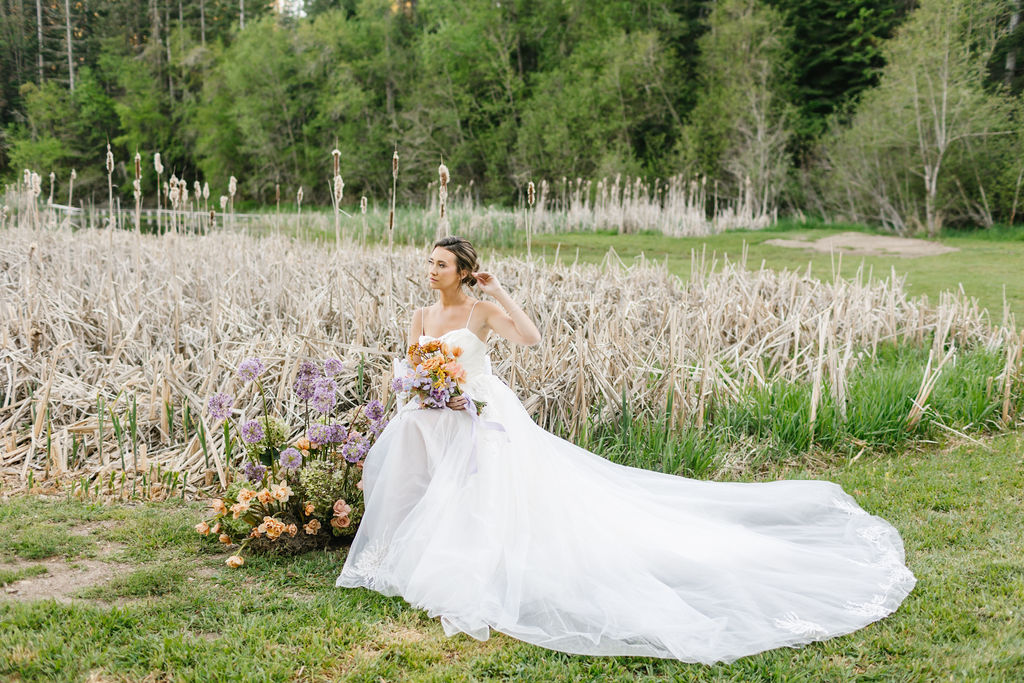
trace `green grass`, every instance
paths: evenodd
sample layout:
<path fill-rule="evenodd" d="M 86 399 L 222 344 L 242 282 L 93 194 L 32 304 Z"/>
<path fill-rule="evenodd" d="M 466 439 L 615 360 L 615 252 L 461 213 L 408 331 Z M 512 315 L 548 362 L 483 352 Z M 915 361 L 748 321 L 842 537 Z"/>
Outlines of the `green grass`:
<path fill-rule="evenodd" d="M 802 226 L 798 224 L 782 224 L 768 231 L 734 231 L 703 238 L 674 238 L 656 234 L 570 233 L 534 236 L 533 251 L 550 261 L 557 251 L 562 262 L 600 263 L 611 247 L 627 263 L 642 253 L 648 258 L 667 263 L 669 270 L 687 280 L 690 274 L 691 252 L 706 250 L 709 258 L 714 252 L 720 265 L 725 257 L 734 262 L 739 261 L 746 247 L 748 268 L 756 269 L 763 263 L 767 268 L 805 271 L 810 264 L 813 277 L 831 281 L 834 269 L 845 277 L 853 277 L 861 265 L 877 277 L 887 277 L 893 268 L 898 275 L 905 275 L 908 292 L 912 295 L 926 295 L 936 304 L 939 294 L 962 285 L 966 294 L 977 298 L 980 306 L 989 310 L 992 320 L 999 324 L 1003 319 L 1003 291 L 1019 328 L 1024 322 L 1024 277 L 1020 277 L 1020 264 L 1024 262 L 1024 229 L 969 233 L 947 233 L 937 241 L 961 251 L 941 255 L 920 257 L 844 255 L 840 262 L 831 255 L 765 244 L 772 239 L 815 239 L 850 230 L 872 232 L 863 226 Z M 504 247 L 490 251 L 497 254 L 522 253 L 526 248 L 521 245 L 514 248 Z"/>
<path fill-rule="evenodd" d="M 1024 664 L 1024 536 L 1024 509 L 1019 500 L 1024 481 L 1024 440 L 1018 433 L 996 437 L 987 443 L 892 456 L 874 455 L 812 471 L 790 470 L 787 477 L 827 478 L 843 485 L 868 511 L 894 522 L 905 540 L 908 563 L 920 582 L 896 614 L 850 635 L 798 649 L 780 649 L 712 667 L 648 658 L 576 657 L 527 645 L 496 633 L 484 644 L 464 636 L 444 637 L 440 624 L 395 598 L 333 587 L 345 550 L 311 553 L 294 558 L 252 557 L 240 570 L 227 569 L 217 544 L 190 531 L 204 507 L 197 503 L 151 503 L 129 507 L 17 497 L 0 504 L 0 537 L 48 533 L 54 520 L 111 519 L 115 527 L 96 530 L 75 553 L 86 554 L 100 540 L 126 543 L 116 558 L 131 561 L 134 570 L 66 606 L 52 601 L 0 602 L 0 678 L 6 680 L 79 681 L 93 671 L 137 681 L 149 675 L 172 680 L 622 680 L 709 681 L 762 680 L 1014 680 Z M 775 479 L 776 471 L 758 477 Z"/>

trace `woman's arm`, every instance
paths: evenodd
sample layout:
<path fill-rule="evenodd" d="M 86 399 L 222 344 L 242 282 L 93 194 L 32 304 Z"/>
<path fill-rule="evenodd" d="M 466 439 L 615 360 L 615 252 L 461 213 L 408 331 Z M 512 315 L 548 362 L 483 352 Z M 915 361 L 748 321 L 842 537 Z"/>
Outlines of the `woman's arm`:
<path fill-rule="evenodd" d="M 539 330 L 529 317 L 516 302 L 512 299 L 493 275 L 484 272 L 474 273 L 478 281 L 478 285 L 483 292 L 493 297 L 501 306 L 485 302 L 486 320 L 486 325 L 501 336 L 515 343 L 532 346 L 540 342 L 541 334 Z"/>
<path fill-rule="evenodd" d="M 407 346 L 417 343 L 420 336 L 423 332 L 422 319 L 422 308 L 418 308 L 413 313 L 408 333 L 408 339 Z"/>

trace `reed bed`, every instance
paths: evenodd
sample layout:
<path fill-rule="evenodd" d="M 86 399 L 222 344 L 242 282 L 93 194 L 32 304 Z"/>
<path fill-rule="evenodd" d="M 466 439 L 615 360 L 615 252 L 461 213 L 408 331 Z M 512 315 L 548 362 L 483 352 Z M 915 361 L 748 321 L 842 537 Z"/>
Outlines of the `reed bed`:
<path fill-rule="evenodd" d="M 115 475 L 133 480 L 154 470 L 181 475 L 182 496 L 229 478 L 222 434 L 205 416 L 206 398 L 219 390 L 235 394 L 243 418 L 256 413 L 255 397 L 234 373 L 241 359 L 259 355 L 268 367 L 264 385 L 273 388 L 273 410 L 297 425 L 300 408 L 290 390 L 301 360 L 337 357 L 346 363 L 340 381 L 351 404 L 370 397 L 387 398 L 391 358 L 404 352 L 411 310 L 433 301 L 423 278 L 425 252 L 416 248 L 360 246 L 343 230 L 339 242 L 321 246 L 279 235 L 257 237 L 227 230 L 200 235 L 95 229 L 76 230 L 15 227 L 4 230 L 0 250 L 0 469 L 8 492 L 56 477 L 79 476 L 88 485 L 110 487 Z M 575 436 L 593 416 L 613 421 L 626 401 L 632 415 L 669 415 L 676 426 L 700 430 L 718 413 L 753 390 L 804 381 L 811 386 L 807 416 L 811 432 L 824 404 L 843 412 L 852 374 L 880 345 L 915 344 L 931 348 L 905 421 L 918 421 L 936 382 L 964 349 L 983 349 L 1006 360 L 989 382 L 989 393 L 1005 398 L 1001 419 L 1011 423 L 1020 387 L 1023 340 L 1012 320 L 1000 327 L 963 292 L 945 293 L 937 303 L 907 295 L 900 277 L 817 280 L 805 273 L 747 269 L 744 262 L 719 264 L 707 254 L 695 254 L 690 279 L 685 284 L 659 263 L 641 260 L 625 265 L 611 251 L 602 265 L 548 263 L 507 257 L 485 263 L 540 326 L 544 340 L 530 349 L 492 342 L 493 369 L 513 388 L 540 425 Z"/>

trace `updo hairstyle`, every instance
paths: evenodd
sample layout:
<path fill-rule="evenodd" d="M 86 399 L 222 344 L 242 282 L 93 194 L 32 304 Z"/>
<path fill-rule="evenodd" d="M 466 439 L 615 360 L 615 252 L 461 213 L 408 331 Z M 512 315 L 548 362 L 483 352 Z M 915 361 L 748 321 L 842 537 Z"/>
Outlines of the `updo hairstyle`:
<path fill-rule="evenodd" d="M 478 280 L 471 274 L 478 270 L 480 266 L 475 248 L 468 240 L 455 236 L 447 236 L 435 241 L 433 248 L 441 247 L 449 251 L 455 256 L 457 271 L 467 273 L 462 279 L 462 283 L 471 286 L 476 285 Z"/>

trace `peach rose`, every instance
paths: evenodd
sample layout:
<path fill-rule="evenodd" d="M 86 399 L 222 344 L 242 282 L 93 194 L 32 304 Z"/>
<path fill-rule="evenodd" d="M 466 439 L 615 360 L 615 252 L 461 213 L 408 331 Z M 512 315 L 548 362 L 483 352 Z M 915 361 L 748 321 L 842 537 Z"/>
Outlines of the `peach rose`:
<path fill-rule="evenodd" d="M 338 499 L 334 504 L 333 508 L 334 516 L 339 517 L 344 516 L 350 514 L 352 510 L 351 506 L 346 503 L 343 499 Z"/>
<path fill-rule="evenodd" d="M 237 503 L 232 505 L 230 509 L 232 513 L 232 517 L 235 519 L 238 519 L 240 515 L 248 511 L 249 507 L 249 503 Z"/>
<path fill-rule="evenodd" d="M 282 481 L 272 488 L 271 494 L 273 498 L 281 502 L 287 502 L 293 493 L 293 492 L 286 482 Z"/>
<path fill-rule="evenodd" d="M 306 533 L 310 535 L 316 535 L 321 526 L 320 520 L 314 519 L 309 522 L 303 526 Z"/>
<path fill-rule="evenodd" d="M 244 564 L 244 559 L 238 555 L 234 555 L 226 559 L 226 563 L 229 567 L 236 568 Z"/>
<path fill-rule="evenodd" d="M 199 534 L 206 535 L 210 533 L 210 528 L 208 524 L 204 521 L 199 523 L 195 525 L 195 529 Z"/>
<path fill-rule="evenodd" d="M 465 382 L 467 378 L 464 368 L 459 363 L 453 362 L 449 362 L 444 364 L 443 368 L 446 373 L 458 382 Z"/>
<path fill-rule="evenodd" d="M 266 505 L 273 501 L 273 495 L 268 489 L 264 489 L 258 493 L 257 497 L 260 503 Z"/>
<path fill-rule="evenodd" d="M 258 528 L 253 528 L 249 536 L 250 538 L 255 537 L 259 537 L 261 534 L 261 530 L 257 527 Z"/>
<path fill-rule="evenodd" d="M 331 523 L 333 527 L 341 529 L 350 526 L 351 521 L 348 515 L 337 517 L 332 518 Z"/>
<path fill-rule="evenodd" d="M 287 532 L 290 536 L 294 537 L 297 533 L 298 529 L 296 524 L 292 523 L 287 526 Z"/>
<path fill-rule="evenodd" d="M 239 492 L 237 497 L 238 503 L 248 504 L 257 495 L 255 491 L 243 488 Z"/>
<path fill-rule="evenodd" d="M 221 515 L 226 515 L 228 511 L 223 500 L 221 499 L 216 499 L 211 502 L 211 507 L 214 513 Z"/>
<path fill-rule="evenodd" d="M 304 508 L 304 514 L 308 516 L 312 515 L 315 508 L 314 503 L 310 502 L 306 502 Z"/>
<path fill-rule="evenodd" d="M 360 480 L 357 482 L 356 486 L 358 490 L 362 491 L 364 490 L 363 485 L 363 480 L 361 477 Z"/>
<path fill-rule="evenodd" d="M 231 544 L 231 539 L 229 535 L 221 533 L 219 537 L 219 541 L 224 544 Z"/>
<path fill-rule="evenodd" d="M 311 447 L 311 443 L 308 438 L 302 437 L 296 441 L 295 446 L 298 450 L 308 451 Z"/>

